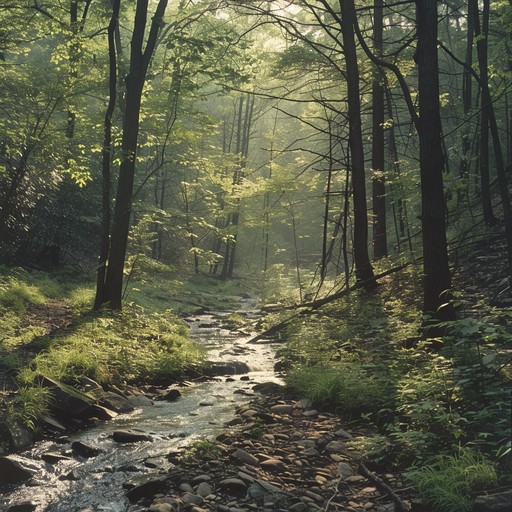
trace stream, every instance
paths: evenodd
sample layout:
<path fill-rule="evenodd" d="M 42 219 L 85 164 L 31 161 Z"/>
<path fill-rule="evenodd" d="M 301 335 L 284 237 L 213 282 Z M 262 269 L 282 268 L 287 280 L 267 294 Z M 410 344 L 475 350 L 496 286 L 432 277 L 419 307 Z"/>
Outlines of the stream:
<path fill-rule="evenodd" d="M 195 342 L 208 349 L 208 359 L 212 361 L 243 362 L 249 366 L 250 371 L 244 375 L 234 375 L 230 378 L 223 377 L 181 388 L 182 396 L 177 402 L 157 401 L 152 406 L 140 407 L 131 413 L 120 415 L 112 420 L 69 436 L 69 443 L 63 445 L 51 440 L 38 442 L 28 450 L 12 457 L 36 472 L 33 479 L 0 497 L 0 510 L 7 510 L 14 505 L 33 501 L 33 507 L 25 509 L 40 512 L 78 512 L 88 507 L 97 512 L 136 512 L 148 509 L 128 503 L 122 483 L 132 478 L 165 472 L 172 466 L 167 457 L 169 453 L 179 450 L 199 438 L 214 437 L 222 431 L 226 422 L 233 418 L 236 407 L 247 400 L 254 393 L 251 389 L 257 382 L 280 381 L 273 372 L 275 346 L 271 344 L 248 344 L 251 334 L 224 328 L 225 321 L 232 312 L 211 312 L 187 318 Z M 136 430 L 148 435 L 152 441 L 125 444 L 113 442 L 112 435 L 114 430 Z M 79 441 L 103 450 L 97 457 L 84 460 L 73 457 L 70 444 L 74 441 Z M 258 317 L 257 300 L 238 298 L 240 302 L 236 312 L 249 319 Z M 46 453 L 57 453 L 70 457 L 53 464 L 47 463 L 40 457 Z"/>

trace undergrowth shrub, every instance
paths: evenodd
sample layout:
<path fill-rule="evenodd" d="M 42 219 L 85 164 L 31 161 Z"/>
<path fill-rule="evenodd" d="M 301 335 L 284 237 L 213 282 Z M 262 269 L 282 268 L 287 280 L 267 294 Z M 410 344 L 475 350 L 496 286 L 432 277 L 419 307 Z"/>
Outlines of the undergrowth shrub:
<path fill-rule="evenodd" d="M 432 504 L 434 512 L 468 512 L 472 507 L 471 494 L 491 490 L 497 486 L 498 480 L 495 467 L 488 459 L 477 451 L 466 448 L 461 448 L 458 453 L 452 456 L 440 456 L 435 459 L 432 464 L 408 472 L 407 477 L 417 489 L 423 501 Z"/>
<path fill-rule="evenodd" d="M 389 390 L 385 381 L 367 373 L 360 365 L 354 362 L 350 364 L 346 363 L 331 364 L 330 366 L 299 366 L 292 370 L 287 377 L 288 383 L 301 394 L 311 400 L 313 404 L 322 407 L 333 407 L 347 413 L 363 412 L 371 410 L 390 402 Z"/>

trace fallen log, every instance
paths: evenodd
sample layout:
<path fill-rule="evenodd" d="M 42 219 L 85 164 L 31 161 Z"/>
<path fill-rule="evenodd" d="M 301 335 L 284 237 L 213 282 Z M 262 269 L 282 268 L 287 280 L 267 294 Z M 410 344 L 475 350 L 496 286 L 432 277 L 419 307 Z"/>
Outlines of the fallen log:
<path fill-rule="evenodd" d="M 250 339 L 247 343 L 255 343 L 264 338 L 271 336 L 285 328 L 291 321 L 300 316 L 309 314 L 323 306 L 342 298 L 354 290 L 360 289 L 372 284 L 377 285 L 376 281 L 394 273 L 398 272 L 408 267 L 412 263 L 406 263 L 388 270 L 369 279 L 358 281 L 353 285 L 347 289 L 342 290 L 326 297 L 309 302 L 281 308 L 286 310 L 293 309 L 302 309 L 299 312 Z"/>

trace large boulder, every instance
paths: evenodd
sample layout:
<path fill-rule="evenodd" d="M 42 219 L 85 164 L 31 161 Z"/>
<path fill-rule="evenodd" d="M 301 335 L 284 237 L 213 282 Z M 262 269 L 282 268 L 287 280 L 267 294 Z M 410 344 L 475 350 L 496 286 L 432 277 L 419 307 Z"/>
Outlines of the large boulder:
<path fill-rule="evenodd" d="M 9 485 L 22 483 L 32 478 L 33 472 L 23 466 L 17 461 L 8 457 L 0 457 L 0 488 Z"/>

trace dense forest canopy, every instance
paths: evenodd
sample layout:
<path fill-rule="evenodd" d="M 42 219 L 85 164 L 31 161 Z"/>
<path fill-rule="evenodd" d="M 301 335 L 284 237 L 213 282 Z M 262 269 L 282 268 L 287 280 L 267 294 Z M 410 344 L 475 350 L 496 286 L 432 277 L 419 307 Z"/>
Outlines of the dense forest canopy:
<path fill-rule="evenodd" d="M 97 303 L 121 307 L 122 273 L 149 260 L 207 272 L 229 279 L 234 273 L 261 272 L 276 264 L 294 269 L 302 287 L 301 273 L 316 272 L 317 283 L 330 278 L 372 280 L 371 260 L 391 254 L 413 255 L 423 250 L 425 269 L 425 310 L 433 313 L 446 301 L 439 296 L 451 287 L 447 256 L 446 232 L 453 249 L 466 236 L 470 225 L 481 220 L 489 225 L 511 216 L 507 176 L 512 152 L 509 103 L 510 5 L 507 1 L 483 2 L 217 2 L 117 2 L 79 0 L 67 2 L 2 2 L 2 86 L 1 218 L 3 262 L 49 263 L 58 257 L 86 264 L 101 251 Z M 512 248 L 511 223 L 506 222 L 506 239 Z"/>

